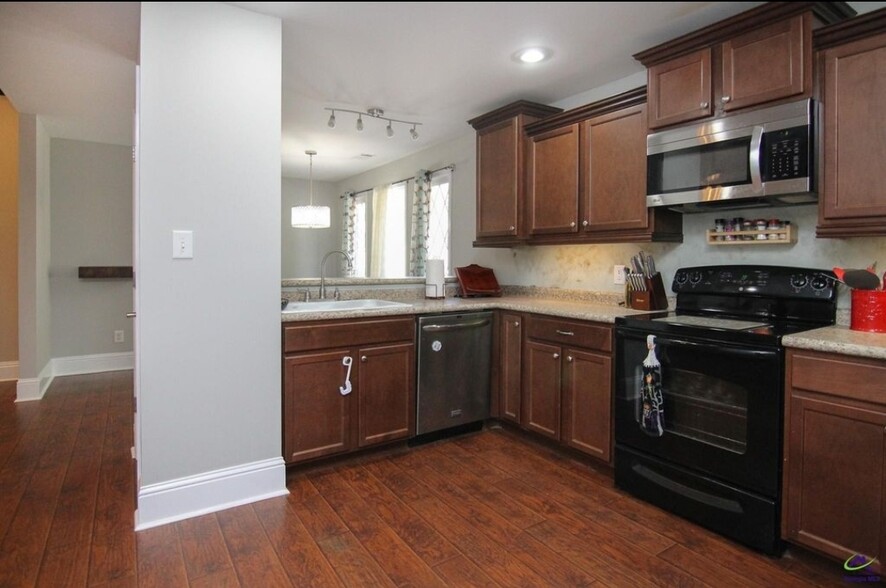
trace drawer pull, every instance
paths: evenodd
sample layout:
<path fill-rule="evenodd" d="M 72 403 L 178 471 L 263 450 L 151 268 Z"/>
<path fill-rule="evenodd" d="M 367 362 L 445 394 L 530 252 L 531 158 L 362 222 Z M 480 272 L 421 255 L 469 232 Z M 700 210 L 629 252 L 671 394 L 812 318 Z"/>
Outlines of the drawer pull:
<path fill-rule="evenodd" d="M 565 336 L 574 336 L 574 332 L 570 331 L 566 331 L 557 329 L 556 332 L 557 334 Z"/>
<path fill-rule="evenodd" d="M 554 359 L 558 359 L 560 357 L 559 353 L 554 353 L 553 356 Z"/>

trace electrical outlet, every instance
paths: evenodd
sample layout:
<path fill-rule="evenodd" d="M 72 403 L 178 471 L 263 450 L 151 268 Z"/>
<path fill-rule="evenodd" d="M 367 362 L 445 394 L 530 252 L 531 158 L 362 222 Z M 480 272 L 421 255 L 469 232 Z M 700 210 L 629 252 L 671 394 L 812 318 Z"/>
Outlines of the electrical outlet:
<path fill-rule="evenodd" d="M 117 343 L 122 343 L 125 341 L 125 337 L 124 332 L 123 330 L 115 330 L 114 333 L 114 342 Z"/>
<path fill-rule="evenodd" d="M 614 270 L 613 279 L 615 285 L 624 285 L 626 280 L 626 265 L 614 265 Z"/>

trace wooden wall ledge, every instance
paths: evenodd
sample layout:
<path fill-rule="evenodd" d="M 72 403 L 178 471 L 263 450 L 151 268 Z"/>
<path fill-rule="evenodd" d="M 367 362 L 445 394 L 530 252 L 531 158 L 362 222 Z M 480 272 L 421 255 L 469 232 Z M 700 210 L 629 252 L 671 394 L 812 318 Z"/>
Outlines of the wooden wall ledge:
<path fill-rule="evenodd" d="M 80 266 L 78 269 L 78 277 L 81 279 L 115 279 L 113 278 L 130 279 L 133 277 L 133 270 L 132 266 Z"/>

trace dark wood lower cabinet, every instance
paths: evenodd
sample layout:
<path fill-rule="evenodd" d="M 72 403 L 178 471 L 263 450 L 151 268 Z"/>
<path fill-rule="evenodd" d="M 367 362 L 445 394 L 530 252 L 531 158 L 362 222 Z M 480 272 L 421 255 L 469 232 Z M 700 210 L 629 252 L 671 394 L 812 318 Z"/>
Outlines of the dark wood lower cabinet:
<path fill-rule="evenodd" d="M 525 326 L 521 356 L 523 361 L 521 393 L 519 397 L 519 419 L 508 416 L 502 410 L 502 417 L 516 422 L 523 428 L 611 464 L 612 366 L 612 329 L 609 325 L 534 315 L 527 315 L 522 319 Z M 510 387 L 500 386 L 501 405 L 517 405 L 513 380 Z M 503 351 L 501 361 L 512 361 L 517 355 L 515 351 L 507 357 Z M 515 338 L 517 334 L 505 331 L 503 326 L 500 336 Z M 506 347 L 513 350 L 516 344 L 512 340 Z"/>
<path fill-rule="evenodd" d="M 499 406 L 500 418 L 514 422 L 519 424 L 521 417 L 521 382 L 523 317 L 519 314 L 501 313 L 499 324 L 499 354 L 498 383 L 500 391 Z"/>
<path fill-rule="evenodd" d="M 785 474 L 782 531 L 784 538 L 842 561 L 859 554 L 880 560 L 886 555 L 886 398 L 883 393 L 886 376 L 886 362 L 809 351 L 789 350 L 786 395 Z"/>
<path fill-rule="evenodd" d="M 410 317 L 359 321 L 346 320 L 284 325 L 283 390 L 283 450 L 286 463 L 293 464 L 344 453 L 365 447 L 409 438 L 414 432 L 415 396 L 414 318 Z M 348 369 L 343 360 L 350 357 L 352 362 L 350 377 L 352 391 L 343 395 Z M 342 348 L 341 341 L 349 335 L 351 345 Z"/>

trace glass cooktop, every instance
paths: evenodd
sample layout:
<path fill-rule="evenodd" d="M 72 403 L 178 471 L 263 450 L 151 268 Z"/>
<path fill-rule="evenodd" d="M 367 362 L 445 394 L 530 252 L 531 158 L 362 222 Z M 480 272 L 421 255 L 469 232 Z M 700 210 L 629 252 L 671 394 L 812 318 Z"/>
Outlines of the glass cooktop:
<path fill-rule="evenodd" d="M 743 331 L 772 326 L 768 323 L 764 323 L 748 321 L 700 316 L 686 315 L 673 315 L 651 320 L 680 325 L 693 326 L 709 328 L 732 331 Z"/>

